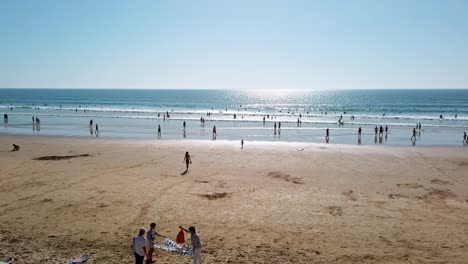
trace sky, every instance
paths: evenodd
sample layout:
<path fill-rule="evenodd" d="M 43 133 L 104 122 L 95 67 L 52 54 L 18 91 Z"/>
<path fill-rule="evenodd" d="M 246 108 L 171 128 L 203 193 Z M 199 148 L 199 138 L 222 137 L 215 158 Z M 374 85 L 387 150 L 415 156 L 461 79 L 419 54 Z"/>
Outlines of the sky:
<path fill-rule="evenodd" d="M 468 88 L 468 0 L 325 0 L 284 1 L 243 0 L 229 1 L 211 0 L 126 1 L 116 0 L 0 0 L 0 88 L 143 88 L 166 89 L 405 89 L 432 88 Z"/>

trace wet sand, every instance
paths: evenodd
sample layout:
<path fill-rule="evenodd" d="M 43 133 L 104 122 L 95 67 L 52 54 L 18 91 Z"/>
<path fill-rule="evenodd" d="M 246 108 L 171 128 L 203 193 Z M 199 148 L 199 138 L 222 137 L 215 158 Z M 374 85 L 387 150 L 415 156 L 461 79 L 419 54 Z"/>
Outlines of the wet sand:
<path fill-rule="evenodd" d="M 160 233 L 175 238 L 179 225 L 196 226 L 205 245 L 203 252 L 204 263 L 468 263 L 468 147 L 410 147 L 364 146 L 288 143 L 246 142 L 241 151 L 239 142 L 180 140 L 175 141 L 62 138 L 1 135 L 0 143 L 0 256 L 14 256 L 18 263 L 66 263 L 72 256 L 87 253 L 92 255 L 91 263 L 131 263 L 129 244 L 137 229 L 154 221 Z M 157 251 L 156 263 L 192 263 L 190 258 Z M 185 168 L 183 161 L 185 151 L 189 151 L 193 162 L 188 173 L 181 175 Z M 21 145 L 20 151 L 11 153 L 12 143 Z"/>

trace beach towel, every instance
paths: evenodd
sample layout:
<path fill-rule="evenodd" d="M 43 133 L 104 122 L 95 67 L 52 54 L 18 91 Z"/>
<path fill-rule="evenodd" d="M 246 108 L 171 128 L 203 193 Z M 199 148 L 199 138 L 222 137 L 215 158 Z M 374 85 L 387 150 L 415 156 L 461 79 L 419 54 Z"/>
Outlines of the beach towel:
<path fill-rule="evenodd" d="M 84 256 L 75 257 L 71 260 L 70 260 L 69 264 L 81 264 L 87 262 L 90 258 L 90 256 L 88 255 L 82 255 Z"/>
<path fill-rule="evenodd" d="M 178 254 L 184 256 L 192 257 L 193 255 L 193 248 L 194 247 L 183 244 L 177 244 L 177 242 L 171 239 L 165 237 L 165 241 L 164 245 L 161 245 L 155 244 L 155 248 Z"/>
<path fill-rule="evenodd" d="M 179 244 L 184 244 L 185 242 L 184 231 L 181 229 L 177 236 L 176 241 Z"/>
<path fill-rule="evenodd" d="M 0 260 L 0 264 L 9 264 L 13 263 L 14 259 L 15 258 L 9 257 L 5 257 L 7 258 L 4 258 Z"/>

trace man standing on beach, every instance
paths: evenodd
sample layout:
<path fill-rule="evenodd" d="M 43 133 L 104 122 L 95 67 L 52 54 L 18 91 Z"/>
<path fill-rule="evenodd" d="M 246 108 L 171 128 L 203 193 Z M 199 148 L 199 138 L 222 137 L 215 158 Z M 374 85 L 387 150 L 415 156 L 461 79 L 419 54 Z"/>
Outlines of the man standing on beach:
<path fill-rule="evenodd" d="M 148 259 L 147 248 L 147 241 L 144 235 L 146 231 L 144 228 L 140 228 L 138 236 L 133 238 L 132 248 L 133 248 L 135 260 L 135 264 L 143 264 L 144 258 L 147 257 Z"/>
<path fill-rule="evenodd" d="M 193 264 L 202 264 L 202 257 L 201 253 L 203 245 L 199 235 L 200 234 L 196 233 L 195 227 L 191 226 L 188 230 L 184 228 L 181 226 L 178 227 L 180 228 L 184 231 L 191 234 L 191 241 L 193 248 Z"/>

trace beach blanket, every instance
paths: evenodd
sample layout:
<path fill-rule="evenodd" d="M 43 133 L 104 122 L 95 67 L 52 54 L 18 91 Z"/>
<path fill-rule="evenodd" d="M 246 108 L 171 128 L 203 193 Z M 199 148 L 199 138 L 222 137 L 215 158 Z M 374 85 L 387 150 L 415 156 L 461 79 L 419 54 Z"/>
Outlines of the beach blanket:
<path fill-rule="evenodd" d="M 13 263 L 14 259 L 15 258 L 9 257 L 5 257 L 7 258 L 4 258 L 0 260 L 0 264 L 9 264 Z"/>
<path fill-rule="evenodd" d="M 70 260 L 69 264 L 81 264 L 87 262 L 90 258 L 90 256 L 88 255 L 82 255 L 84 256 L 75 257 L 71 260 Z"/>
<path fill-rule="evenodd" d="M 183 244 L 178 244 L 173 240 L 165 237 L 165 241 L 164 245 L 160 245 L 156 244 L 155 247 L 156 248 L 170 252 L 178 254 L 184 256 L 192 257 L 193 255 L 193 250 L 192 246 L 190 246 Z"/>

